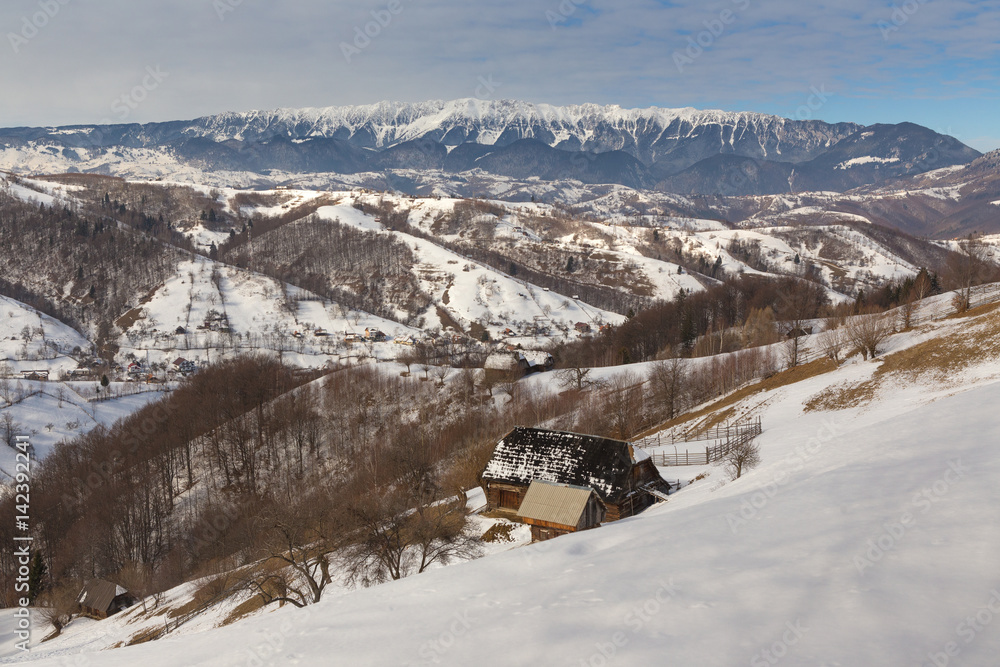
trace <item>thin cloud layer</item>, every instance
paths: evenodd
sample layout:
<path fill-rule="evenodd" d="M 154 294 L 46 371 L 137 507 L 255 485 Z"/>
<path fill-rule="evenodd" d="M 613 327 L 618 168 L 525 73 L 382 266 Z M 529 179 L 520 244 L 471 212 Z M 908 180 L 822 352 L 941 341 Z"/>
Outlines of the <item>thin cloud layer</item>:
<path fill-rule="evenodd" d="M 180 119 L 228 110 L 365 103 L 386 99 L 409 101 L 466 97 L 504 97 L 559 104 L 584 102 L 756 110 L 797 117 L 815 88 L 831 92 L 820 108 L 804 107 L 814 118 L 868 122 L 913 120 L 987 145 L 1000 134 L 991 115 L 976 113 L 996 106 L 1000 57 L 1000 1 L 910 0 L 901 3 L 717 0 L 708 3 L 691 0 L 515 0 L 472 4 L 445 0 L 380 0 L 346 4 L 315 1 L 215 0 L 128 1 L 123 0 L 13 0 L 0 6 L 0 24 L 4 32 L 0 125 L 28 125 Z M 150 68 L 163 74 L 152 81 Z"/>

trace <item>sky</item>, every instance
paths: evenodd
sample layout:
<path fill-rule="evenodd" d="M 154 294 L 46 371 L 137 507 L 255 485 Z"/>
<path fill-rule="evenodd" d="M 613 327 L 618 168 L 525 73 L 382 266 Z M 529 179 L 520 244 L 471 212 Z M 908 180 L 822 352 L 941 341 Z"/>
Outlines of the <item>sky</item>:
<path fill-rule="evenodd" d="M 0 127 L 181 120 L 220 112 L 473 97 L 557 104 L 586 103 L 756 111 L 793 118 L 869 124 L 911 121 L 953 136 L 982 151 L 1000 148 L 1000 0 L 905 0 L 900 2 L 783 0 L 495 0 L 472 3 L 455 0 L 364 0 L 341 4 L 323 0 L 5 0 L 0 7 Z"/>

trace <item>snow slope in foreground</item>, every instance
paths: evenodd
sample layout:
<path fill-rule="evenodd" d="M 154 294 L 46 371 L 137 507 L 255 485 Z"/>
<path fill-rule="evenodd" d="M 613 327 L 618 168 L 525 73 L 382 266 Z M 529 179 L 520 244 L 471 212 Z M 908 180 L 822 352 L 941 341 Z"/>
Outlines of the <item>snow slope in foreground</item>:
<path fill-rule="evenodd" d="M 81 657 L 36 650 L 40 665 L 95 664 L 111 667 L 195 665 L 528 664 L 841 665 L 993 665 L 1000 654 L 1000 459 L 996 452 L 1000 383 L 993 379 L 956 396 L 928 387 L 904 388 L 872 406 L 832 412 L 802 412 L 803 400 L 846 374 L 867 373 L 866 364 L 855 364 L 770 393 L 763 412 L 762 465 L 741 479 L 719 487 L 720 471 L 643 515 L 597 529 L 329 599 L 304 610 L 286 609 L 227 628 Z"/>

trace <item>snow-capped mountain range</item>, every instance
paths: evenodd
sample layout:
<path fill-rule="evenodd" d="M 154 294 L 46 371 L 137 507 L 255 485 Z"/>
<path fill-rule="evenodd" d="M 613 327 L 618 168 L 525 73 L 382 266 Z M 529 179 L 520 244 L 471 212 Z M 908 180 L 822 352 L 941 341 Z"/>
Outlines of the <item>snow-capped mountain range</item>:
<path fill-rule="evenodd" d="M 788 119 L 759 113 L 667 108 L 626 109 L 592 104 L 557 106 L 508 100 L 464 99 L 415 103 L 382 102 L 369 105 L 224 113 L 188 121 L 0 129 L 0 167 L 17 171 L 34 170 L 40 161 L 62 170 L 133 175 L 136 161 L 162 164 L 160 176 L 176 178 L 182 170 L 249 172 L 265 180 L 275 171 L 285 174 L 388 172 L 401 169 L 435 169 L 450 173 L 481 172 L 520 179 L 574 179 L 588 184 L 615 183 L 670 192 L 713 194 L 776 194 L 806 190 L 843 190 L 951 165 L 968 163 L 980 154 L 956 140 L 913 124 L 862 126 L 857 124 Z"/>

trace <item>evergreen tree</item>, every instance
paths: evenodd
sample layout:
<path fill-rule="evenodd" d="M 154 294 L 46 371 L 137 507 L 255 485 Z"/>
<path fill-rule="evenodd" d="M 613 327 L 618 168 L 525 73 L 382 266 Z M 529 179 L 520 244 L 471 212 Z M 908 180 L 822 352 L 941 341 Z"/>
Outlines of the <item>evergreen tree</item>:
<path fill-rule="evenodd" d="M 32 605 L 39 595 L 45 588 L 45 577 L 47 573 L 47 568 L 43 559 L 40 551 L 34 551 L 31 559 L 28 580 L 28 599 Z"/>

